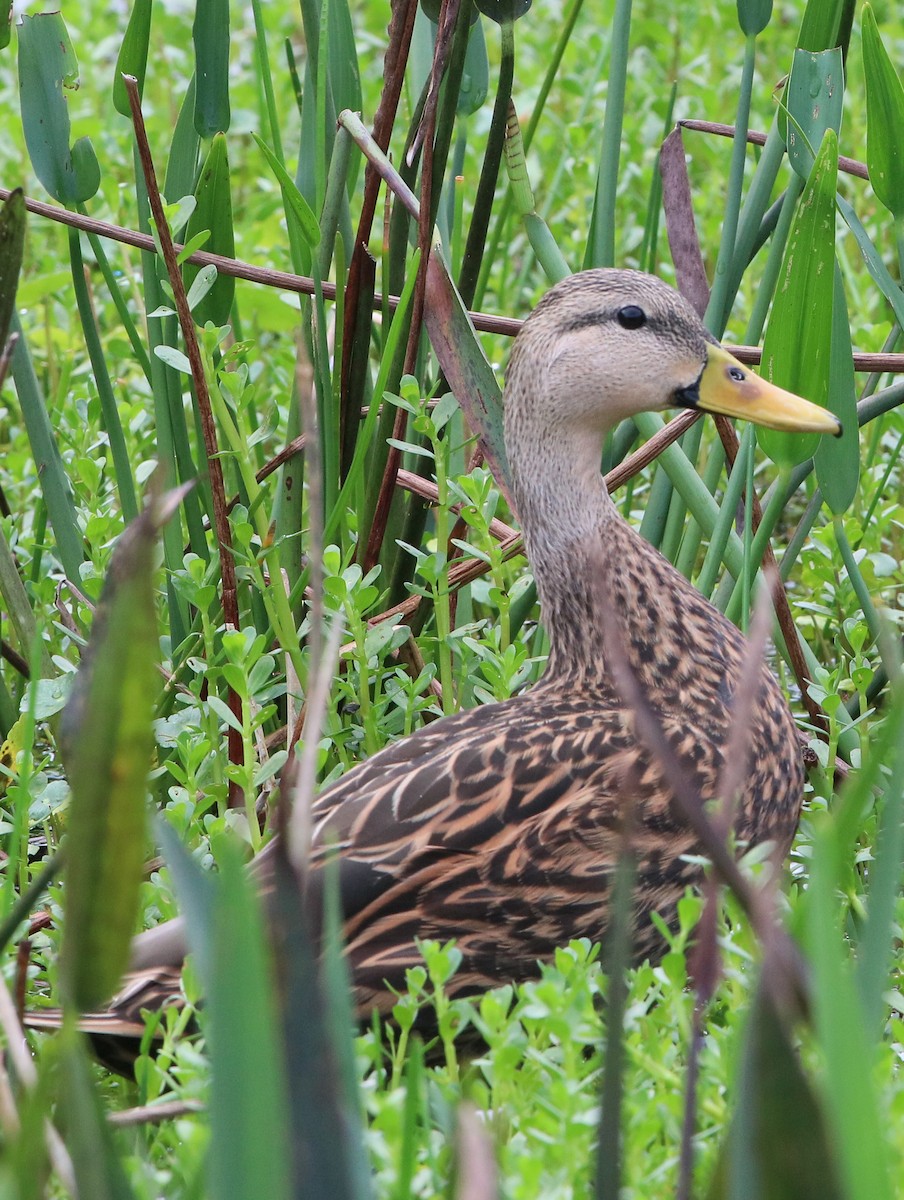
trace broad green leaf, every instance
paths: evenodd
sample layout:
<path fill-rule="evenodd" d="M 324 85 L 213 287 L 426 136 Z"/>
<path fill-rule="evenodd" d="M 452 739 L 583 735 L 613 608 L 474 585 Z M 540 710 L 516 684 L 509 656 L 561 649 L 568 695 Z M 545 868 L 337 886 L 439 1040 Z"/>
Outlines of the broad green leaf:
<path fill-rule="evenodd" d="M 859 480 L 859 430 L 856 402 L 856 387 L 848 310 L 840 269 L 836 262 L 834 270 L 834 294 L 831 351 L 829 366 L 828 407 L 841 421 L 843 431 L 840 437 L 822 437 L 814 455 L 816 475 L 824 497 L 832 512 L 837 515 L 846 511 L 856 496 Z"/>
<path fill-rule="evenodd" d="M 762 1197 L 771 1200 L 842 1200 L 843 1195 L 822 1105 L 802 1066 L 786 1020 L 777 1012 L 771 993 L 761 978 L 745 1029 L 737 1092 L 738 1101 L 708 1200 L 737 1200 Z"/>
<path fill-rule="evenodd" d="M 231 258 L 235 255 L 234 233 L 229 168 L 225 134 L 217 134 L 214 138 L 195 190 L 196 207 L 188 222 L 185 237 L 188 243 L 202 231 L 207 230 L 211 233 L 204 247 L 208 252 Z M 225 325 L 229 319 L 235 292 L 235 277 L 221 273 L 193 314 L 200 326 L 211 320 L 216 326 Z M 196 264 L 186 264 L 183 269 L 186 288 L 190 289 L 200 269 Z"/>
<path fill-rule="evenodd" d="M 164 194 L 168 201 L 173 202 L 192 193 L 195 185 L 200 147 L 200 138 L 194 126 L 195 80 L 194 74 L 190 81 L 177 118 L 169 153 L 164 186 Z M 173 234 L 181 234 L 181 230 L 173 224 Z"/>
<path fill-rule="evenodd" d="M 320 241 L 320 231 L 316 216 L 291 177 L 275 153 L 256 133 L 252 133 L 280 185 L 287 215 L 291 214 L 295 222 L 300 235 L 309 247 L 317 246 Z"/>
<path fill-rule="evenodd" d="M 193 31 L 196 88 L 194 114 L 194 127 L 201 138 L 211 138 L 218 133 L 225 133 L 230 126 L 229 69 L 230 25 L 228 0 L 197 0 Z"/>
<path fill-rule="evenodd" d="M 485 102 L 489 89 L 489 66 L 486 43 L 482 23 L 478 20 L 470 30 L 456 111 L 459 116 L 465 116 L 475 113 Z"/>
<path fill-rule="evenodd" d="M 90 142 L 82 137 L 70 148 L 70 119 L 63 88 L 78 86 L 78 63 L 65 25 L 60 12 L 23 16 L 19 29 L 19 47 L 18 58 L 21 113 L 26 143 L 35 173 L 48 192 L 61 203 L 70 205 L 87 201 L 96 193 L 100 182 L 100 167 Z"/>
<path fill-rule="evenodd" d="M 0 356 L 5 348 L 15 307 L 15 301 L 23 254 L 26 217 L 24 196 L 21 189 L 14 189 L 0 211 Z"/>
<path fill-rule="evenodd" d="M 764 341 L 762 374 L 772 382 L 825 407 L 828 397 L 834 280 L 834 222 L 837 173 L 837 138 L 834 130 L 828 128 L 800 200 L 788 241 Z M 793 465 L 812 456 L 819 442 L 819 435 L 782 433 L 758 428 L 757 436 L 763 450 L 778 463 Z"/>
<path fill-rule="evenodd" d="M 738 21 L 742 31 L 747 36 L 756 36 L 765 29 L 771 18 L 773 5 L 771 0 L 737 0 Z"/>
<path fill-rule="evenodd" d="M 796 173 L 806 180 L 813 166 L 815 148 L 820 146 L 826 129 L 830 128 L 839 133 L 842 115 L 844 87 L 844 71 L 841 49 L 834 48 L 818 52 L 795 50 L 792 69 L 786 90 L 785 138 L 789 160 Z"/>
<path fill-rule="evenodd" d="M 174 502 L 172 496 L 152 503 L 122 534 L 113 554 L 89 644 L 61 721 L 60 735 L 72 795 L 69 813 L 66 872 L 66 918 L 60 969 L 65 1001 L 83 1012 L 97 1007 L 111 995 L 126 967 L 136 919 L 146 846 L 145 829 L 146 783 L 153 751 L 152 714 L 161 683 L 156 668 L 158 645 L 153 582 L 156 534 Z"/>
<path fill-rule="evenodd" d="M 289 1197 L 290 1145 L 288 1133 L 288 1099 L 285 1060 L 280 1043 L 275 984 L 259 902 L 235 844 L 223 837 L 216 848 L 220 869 L 213 912 L 212 949 L 205 1024 L 211 1057 L 209 1193 L 213 1200 L 254 1200 L 265 1197 L 281 1200 Z"/>
<path fill-rule="evenodd" d="M 797 44 L 800 49 L 817 52 L 839 46 L 846 55 L 855 8 L 855 0 L 809 0 L 805 10 L 800 29 Z"/>
<path fill-rule="evenodd" d="M 0 11 L 0 49 L 5 49 L 11 39 L 11 32 L 13 12 L 12 4 L 4 6 Z"/>
<path fill-rule="evenodd" d="M 131 118 L 131 110 L 122 77 L 124 74 L 132 76 L 137 80 L 139 96 L 143 94 L 149 43 L 152 6 L 152 0 L 134 0 L 132 10 L 119 52 L 115 69 L 113 87 L 113 105 L 119 113 L 127 118 Z"/>
<path fill-rule="evenodd" d="M 871 184 L 879 200 L 897 218 L 904 215 L 904 150 L 901 143 L 904 126 L 904 88 L 881 40 L 871 5 L 865 4 L 862 16 L 862 34 L 863 64 L 866 88 L 867 128 L 867 165 Z"/>

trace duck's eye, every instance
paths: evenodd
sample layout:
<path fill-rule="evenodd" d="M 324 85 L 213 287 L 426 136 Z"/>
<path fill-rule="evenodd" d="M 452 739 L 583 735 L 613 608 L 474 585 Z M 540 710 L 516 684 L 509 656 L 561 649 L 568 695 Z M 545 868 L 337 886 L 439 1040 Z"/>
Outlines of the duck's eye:
<path fill-rule="evenodd" d="M 645 311 L 640 307 L 636 305 L 626 305 L 617 311 L 617 319 L 622 327 L 629 330 L 634 330 L 640 328 L 646 323 L 647 317 Z"/>

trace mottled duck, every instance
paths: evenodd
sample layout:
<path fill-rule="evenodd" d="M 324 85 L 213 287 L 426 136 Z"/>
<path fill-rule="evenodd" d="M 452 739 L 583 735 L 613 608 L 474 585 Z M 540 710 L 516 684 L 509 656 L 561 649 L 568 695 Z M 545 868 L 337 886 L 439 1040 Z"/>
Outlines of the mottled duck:
<path fill-rule="evenodd" d="M 729 736 L 735 691 L 746 652 L 743 635 L 621 518 L 599 473 L 604 436 L 616 423 L 641 411 L 683 406 L 741 417 L 780 429 L 839 432 L 833 416 L 757 378 L 714 342 L 688 304 L 672 289 L 652 276 L 623 270 L 590 270 L 563 280 L 540 301 L 514 343 L 505 386 L 505 439 L 513 497 L 538 589 L 551 652 L 543 679 L 521 695 L 445 717 L 386 748 L 327 789 L 314 804 L 312 879 L 314 887 L 328 848 L 338 847 L 345 938 L 359 1015 L 389 1011 L 409 969 L 420 961 L 415 938 L 456 939 L 463 961 L 449 988 L 459 996 L 530 976 L 571 938 L 605 939 L 609 888 L 621 850 L 627 805 L 637 866 L 634 913 L 634 959 L 662 952 L 651 912 L 671 923 L 684 889 L 700 881 L 699 849 L 657 761 L 634 735 L 632 713 L 618 692 L 603 634 L 602 605 L 611 613 L 625 656 L 683 767 L 703 800 L 714 798 Z M 802 754 L 791 714 L 776 680 L 764 664 L 746 742 L 748 761 L 733 817 L 737 845 L 750 847 L 769 838 L 784 856 L 797 826 L 803 788 Z M 85 1022 L 97 1032 L 136 1034 L 139 1011 L 177 993 L 185 945 L 178 920 L 137 937 L 132 972 L 107 1013 Z M 268 846 L 255 864 L 265 882 L 274 852 Z"/>

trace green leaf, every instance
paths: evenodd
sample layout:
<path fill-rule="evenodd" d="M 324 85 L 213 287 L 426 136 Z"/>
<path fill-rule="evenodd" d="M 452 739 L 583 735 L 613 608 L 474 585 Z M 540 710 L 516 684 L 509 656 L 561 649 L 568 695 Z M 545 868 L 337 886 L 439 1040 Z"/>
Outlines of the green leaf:
<path fill-rule="evenodd" d="M 793 168 L 802 179 L 806 180 L 813 166 L 815 148 L 821 144 L 825 131 L 830 128 L 839 133 L 843 109 L 844 75 L 842 51 L 834 47 L 818 53 L 807 51 L 795 50 L 791 74 L 786 91 L 785 137 L 789 160 Z"/>
<path fill-rule="evenodd" d="M 834 222 L 837 173 L 837 138 L 834 130 L 828 128 L 800 200 L 788 241 L 764 341 L 762 373 L 772 382 L 825 407 L 828 398 L 834 281 Z M 819 443 L 819 435 L 782 433 L 758 428 L 757 436 L 763 450 L 778 463 L 792 465 L 811 457 Z"/>
<path fill-rule="evenodd" d="M 113 94 L 113 105 L 122 116 L 131 118 L 131 111 L 126 90 L 122 78 L 123 74 L 132 76 L 137 80 L 139 96 L 143 94 L 149 43 L 152 6 L 152 0 L 134 0 L 132 10 L 119 52 L 114 73 Z"/>
<path fill-rule="evenodd" d="M 904 215 L 904 151 L 900 142 L 904 125 L 904 89 L 880 37 L 871 5 L 865 4 L 862 16 L 862 34 L 863 64 L 866 88 L 867 128 L 867 164 L 871 185 L 879 200 L 897 218 Z"/>
<path fill-rule="evenodd" d="M 290 1147 L 287 1122 L 288 1100 L 284 1055 L 279 1047 L 275 984 L 259 902 L 237 849 L 230 839 L 222 838 L 216 848 L 220 868 L 214 909 L 210 984 L 206 1000 L 206 1026 L 211 1059 L 209 1194 L 216 1200 L 256 1200 L 263 1196 L 280 1200 L 289 1196 Z"/>
<path fill-rule="evenodd" d="M 856 0 L 809 0 L 802 21 L 797 43 L 800 49 L 817 52 L 838 46 L 846 53 L 849 42 Z"/>
<path fill-rule="evenodd" d="M 745 1031 L 737 1094 L 737 1106 L 709 1196 L 710 1200 L 767 1197 L 771 1200 L 841 1200 L 844 1194 L 838 1177 L 832 1145 L 820 1100 L 803 1070 L 786 1020 L 777 1012 L 772 993 L 761 978 Z"/>
<path fill-rule="evenodd" d="M 828 407 L 841 421 L 843 431 L 840 437 L 822 437 L 815 453 L 815 470 L 822 493 L 832 512 L 837 515 L 846 511 L 855 498 L 859 482 L 859 430 L 856 401 L 856 387 L 848 310 L 840 269 L 836 262 L 834 274 L 834 293 L 831 350 L 829 365 Z"/>
<path fill-rule="evenodd" d="M 78 63 L 65 25 L 60 12 L 23 16 L 19 31 L 18 63 L 21 112 L 26 144 L 36 174 L 47 191 L 62 204 L 70 205 L 87 201 L 96 193 L 100 182 L 100 168 L 90 141 L 83 137 L 70 148 L 70 119 L 62 87 L 77 87 Z"/>
<path fill-rule="evenodd" d="M 292 214 L 299 233 L 308 246 L 312 248 L 320 243 L 320 229 L 315 214 L 275 153 L 255 132 L 251 133 L 266 158 L 280 186 L 287 214 Z"/>
<path fill-rule="evenodd" d="M 870 275 L 890 304 L 900 325 L 904 328 L 904 293 L 892 276 L 872 242 L 853 207 L 839 194 L 836 198 L 837 207 L 850 229 L 858 245 Z"/>
<path fill-rule="evenodd" d="M 845 937 L 840 927 L 838 893 L 840 859 L 844 857 L 844 847 L 837 843 L 839 833 L 829 818 L 815 832 L 806 905 L 808 951 L 812 970 L 815 1025 L 826 1073 L 825 1090 L 827 1114 L 830 1118 L 834 1148 L 839 1161 L 849 1200 L 890 1200 L 893 1195 L 883 1120 L 884 1103 L 880 1103 L 873 1078 L 874 1058 L 855 984 Z"/>
<path fill-rule="evenodd" d="M 479 110 L 485 102 L 489 89 L 489 64 L 485 38 L 482 23 L 478 20 L 470 30 L 456 110 L 458 116 L 467 116 Z"/>
<path fill-rule="evenodd" d="M 765 29 L 771 18 L 773 5 L 771 0 L 737 0 L 738 21 L 742 31 L 747 36 L 756 36 Z"/>
<path fill-rule="evenodd" d="M 161 683 L 156 668 L 158 645 L 153 583 L 156 535 L 162 521 L 182 495 L 175 493 L 145 510 L 122 534 L 111 559 L 107 580 L 95 617 L 92 636 L 61 721 L 60 735 L 72 796 L 69 813 L 66 874 L 66 918 L 60 969 L 65 1001 L 83 1012 L 97 1007 L 111 995 L 126 968 L 135 925 L 144 858 L 146 783 L 153 751 L 152 715 Z"/>
<path fill-rule="evenodd" d="M 478 11 L 499 25 L 513 22 L 525 15 L 531 6 L 532 0 L 475 0 L 475 5 Z"/>
<path fill-rule="evenodd" d="M 164 184 L 164 194 L 168 201 L 173 202 L 191 193 L 195 184 L 200 146 L 200 139 L 194 125 L 194 110 L 196 91 L 194 74 L 190 81 L 177 118 L 172 139 Z M 173 229 L 174 235 L 181 232 L 174 224 Z"/>
<path fill-rule="evenodd" d="M 201 231 L 210 230 L 210 235 L 204 247 L 208 252 L 231 258 L 235 256 L 235 246 L 229 168 L 225 134 L 218 133 L 214 138 L 195 190 L 196 207 L 188 222 L 185 237 L 188 243 Z M 202 326 L 209 320 L 218 327 L 226 324 L 229 319 L 235 292 L 235 277 L 220 273 L 208 293 L 193 312 L 195 320 Z M 189 291 L 201 268 L 193 264 L 185 264 L 183 271 L 185 286 Z"/>
<path fill-rule="evenodd" d="M 225 133 L 231 125 L 228 78 L 230 34 L 228 0 L 197 0 L 193 29 L 196 88 L 194 115 L 194 127 L 201 138 L 211 138 L 218 133 Z"/>
<path fill-rule="evenodd" d="M 0 211 L 0 356 L 5 348 L 15 307 L 16 292 L 22 264 L 26 218 L 24 195 L 21 189 L 14 189 Z"/>

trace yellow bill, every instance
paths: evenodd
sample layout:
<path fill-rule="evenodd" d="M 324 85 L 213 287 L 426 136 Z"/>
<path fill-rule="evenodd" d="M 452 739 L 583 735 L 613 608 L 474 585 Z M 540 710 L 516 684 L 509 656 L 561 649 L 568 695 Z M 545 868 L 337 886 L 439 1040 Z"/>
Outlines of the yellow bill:
<path fill-rule="evenodd" d="M 694 406 L 706 411 L 744 419 L 767 428 L 785 432 L 817 432 L 840 436 L 842 428 L 837 418 L 824 408 L 776 386 L 752 372 L 721 346 L 709 345 L 705 367 L 697 383 Z"/>

